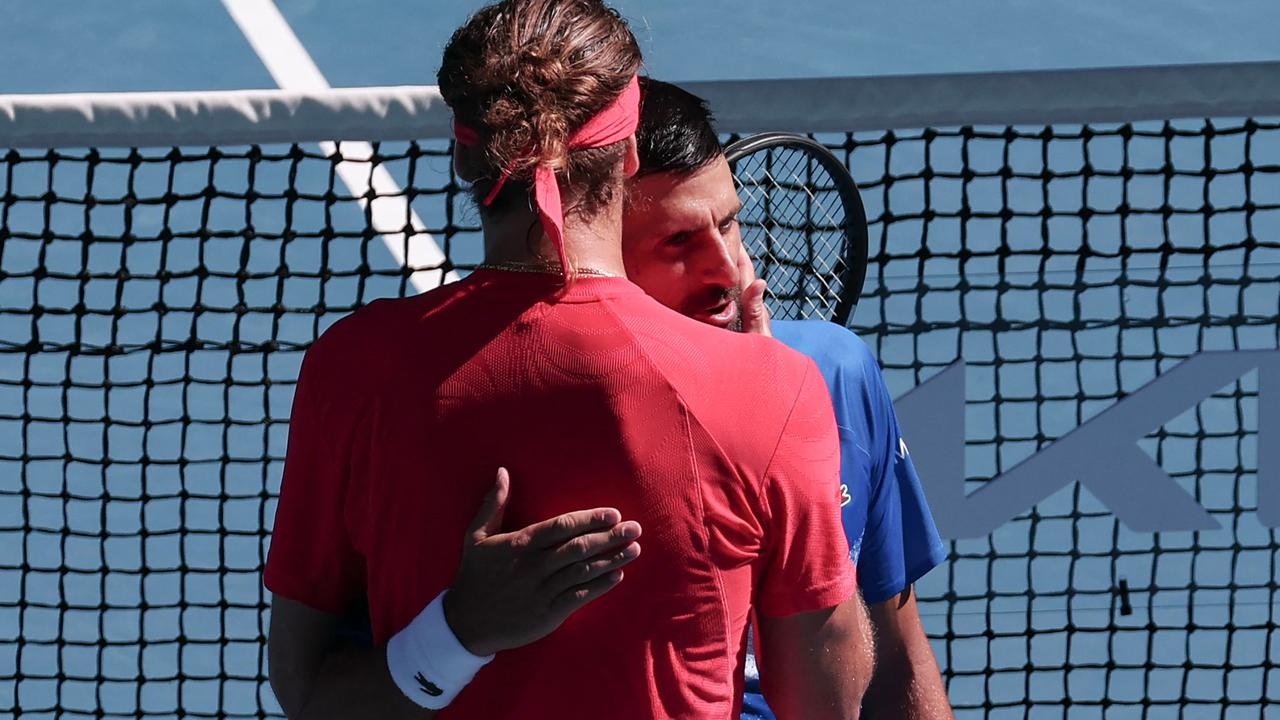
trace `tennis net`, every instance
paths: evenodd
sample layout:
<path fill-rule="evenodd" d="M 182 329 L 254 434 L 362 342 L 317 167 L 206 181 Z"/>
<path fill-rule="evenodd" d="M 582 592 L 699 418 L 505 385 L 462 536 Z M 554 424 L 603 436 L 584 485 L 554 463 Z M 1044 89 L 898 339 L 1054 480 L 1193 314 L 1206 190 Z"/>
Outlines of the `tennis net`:
<path fill-rule="evenodd" d="M 771 129 L 809 132 L 845 161 L 858 181 L 870 226 L 867 280 L 851 324 L 873 348 L 901 405 L 902 422 L 951 550 L 949 561 L 918 584 L 920 606 L 959 718 L 1254 717 L 1277 701 L 1277 552 L 1265 505 L 1280 468 L 1260 466 L 1273 437 L 1260 432 L 1267 405 L 1280 402 L 1262 367 L 1229 378 L 1138 442 L 1217 527 L 1166 529 L 1158 509 L 1120 521 L 1088 480 L 1025 496 L 1007 492 L 1017 466 L 1186 359 L 1204 351 L 1275 351 L 1280 342 L 1280 100 L 1272 64 L 961 76 L 689 84 L 712 101 L 727 137 Z M 412 294 L 464 273 L 481 259 L 477 216 L 452 172 L 445 114 L 430 89 L 390 88 L 303 95 L 275 92 L 0 98 L 0 242 L 0 712 L 23 717 L 260 717 L 280 714 L 265 679 L 266 596 L 260 581 L 283 459 L 292 393 L 302 353 L 328 325 L 376 298 Z M 933 383 L 964 361 L 959 406 Z M 959 436 L 929 428 L 933 408 L 960 420 Z M 1005 517 L 990 509 L 1006 494 L 1024 502 Z"/>

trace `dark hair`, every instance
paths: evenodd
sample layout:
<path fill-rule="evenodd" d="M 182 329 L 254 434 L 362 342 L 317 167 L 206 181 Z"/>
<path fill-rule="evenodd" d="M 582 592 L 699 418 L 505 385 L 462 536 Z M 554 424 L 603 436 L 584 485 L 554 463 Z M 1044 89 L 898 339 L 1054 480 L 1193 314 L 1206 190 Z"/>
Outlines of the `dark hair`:
<path fill-rule="evenodd" d="M 493 212 L 511 205 L 516 198 L 526 204 L 533 173 L 538 165 L 553 168 L 561 177 L 562 187 L 572 187 L 579 197 L 575 210 L 589 214 L 610 201 L 621 180 L 616 170 L 624 149 L 620 143 L 608 147 L 570 152 L 567 146 L 569 135 L 621 94 L 642 63 L 641 51 L 625 20 L 599 0 L 507 0 L 482 8 L 454 33 L 445 50 L 438 78 L 441 94 L 459 122 L 478 131 L 484 161 L 471 188 L 477 199 L 486 196 L 505 171 L 510 173 L 509 180 L 492 205 Z"/>
<path fill-rule="evenodd" d="M 642 98 L 641 118 L 637 135 L 640 166 L 638 175 L 670 172 L 691 173 L 707 165 L 724 154 L 713 124 L 713 116 L 705 100 L 673 84 L 645 77 L 641 78 Z"/>

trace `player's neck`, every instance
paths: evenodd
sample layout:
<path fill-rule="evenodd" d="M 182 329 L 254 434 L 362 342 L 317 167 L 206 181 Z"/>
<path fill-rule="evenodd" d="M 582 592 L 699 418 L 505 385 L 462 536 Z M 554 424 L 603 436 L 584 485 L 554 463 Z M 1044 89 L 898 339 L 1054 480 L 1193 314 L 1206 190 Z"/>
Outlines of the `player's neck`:
<path fill-rule="evenodd" d="M 572 264 L 578 268 L 585 268 L 625 277 L 621 248 L 622 205 L 617 201 L 590 218 L 585 219 L 573 212 L 565 217 L 564 235 L 566 250 Z M 501 217 L 484 219 L 485 261 L 489 263 L 517 263 L 558 262 L 558 254 L 543 231 L 537 214 L 527 210 L 504 213 Z"/>

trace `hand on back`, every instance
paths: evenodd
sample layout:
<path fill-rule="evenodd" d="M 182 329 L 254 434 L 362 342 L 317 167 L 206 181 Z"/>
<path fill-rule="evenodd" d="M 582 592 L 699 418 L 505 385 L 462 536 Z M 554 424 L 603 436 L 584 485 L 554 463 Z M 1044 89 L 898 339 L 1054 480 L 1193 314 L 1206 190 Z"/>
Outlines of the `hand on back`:
<path fill-rule="evenodd" d="M 452 631 L 469 651 L 480 656 L 529 644 L 551 633 L 571 614 L 615 587 L 623 580 L 622 568 L 640 555 L 640 524 L 623 520 L 617 509 L 601 508 L 569 512 L 509 533 L 500 531 L 509 492 L 509 474 L 500 467 L 496 481 L 467 532 L 460 566 L 445 603 L 445 614 Z"/>

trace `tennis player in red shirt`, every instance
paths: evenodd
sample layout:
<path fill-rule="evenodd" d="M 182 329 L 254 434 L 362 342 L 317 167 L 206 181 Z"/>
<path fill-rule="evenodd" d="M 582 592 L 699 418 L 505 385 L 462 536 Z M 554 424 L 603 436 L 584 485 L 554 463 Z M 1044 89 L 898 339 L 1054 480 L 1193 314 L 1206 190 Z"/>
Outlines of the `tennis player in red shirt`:
<path fill-rule="evenodd" d="M 488 262 L 466 280 L 413 298 L 376 302 L 328 330 L 307 354 L 297 390 L 285 474 L 265 580 L 274 597 L 270 650 L 273 683 L 290 717 L 469 718 L 481 719 L 730 718 L 740 709 L 748 619 L 757 614 L 762 654 L 773 668 L 765 689 L 781 718 L 856 718 L 864 681 L 847 670 L 867 652 L 835 487 L 840 462 L 830 400 L 813 362 L 765 337 L 728 334 L 670 311 L 625 279 L 620 240 L 624 180 L 636 172 L 640 50 L 620 17 L 597 0 L 510 0 L 482 9 L 457 31 L 446 49 L 438 80 L 456 119 L 456 167 L 479 199 Z M 366 601 L 375 647 L 328 652 L 339 615 Z M 492 473 L 495 463 L 511 469 L 516 484 Z"/>

